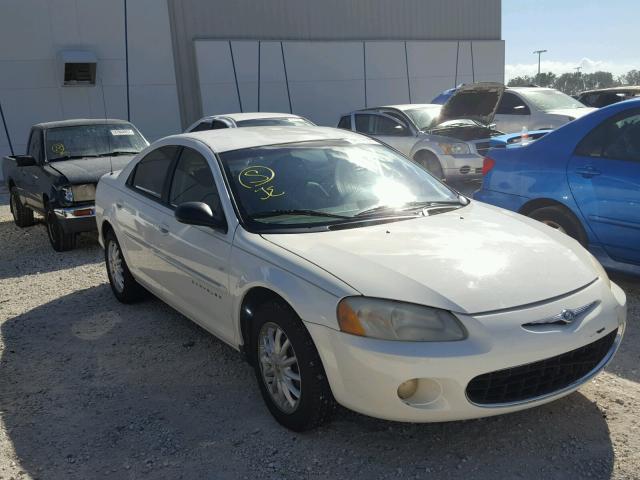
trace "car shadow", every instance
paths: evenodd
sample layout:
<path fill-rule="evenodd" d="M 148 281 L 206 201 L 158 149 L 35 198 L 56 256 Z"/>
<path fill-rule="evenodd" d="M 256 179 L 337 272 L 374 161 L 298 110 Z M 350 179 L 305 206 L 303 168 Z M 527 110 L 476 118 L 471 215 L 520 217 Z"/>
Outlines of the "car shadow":
<path fill-rule="evenodd" d="M 1 328 L 3 347 L 0 359 L 0 414 L 20 468 L 33 477 L 54 478 L 137 478 L 146 474 L 158 478 L 330 478 L 405 478 L 583 478 L 587 471 L 595 478 L 608 478 L 612 472 L 614 456 L 607 423 L 597 405 L 579 393 L 542 407 L 510 415 L 479 420 L 438 424 L 402 424 L 378 420 L 340 409 L 333 423 L 302 435 L 285 430 L 273 420 L 261 399 L 253 371 L 237 352 L 158 300 L 150 299 L 133 306 L 116 303 L 107 283 L 66 295 L 6 321 Z"/>
<path fill-rule="evenodd" d="M 43 273 L 61 270 L 102 261 L 102 251 L 98 243 L 96 234 L 88 233 L 79 234 L 76 249 L 66 252 L 57 252 L 51 247 L 44 224 L 39 219 L 34 226 L 23 228 L 17 227 L 12 220 L 0 221 L 0 238 L 2 242 L 0 249 L 0 280 L 21 277 L 38 273 Z"/>

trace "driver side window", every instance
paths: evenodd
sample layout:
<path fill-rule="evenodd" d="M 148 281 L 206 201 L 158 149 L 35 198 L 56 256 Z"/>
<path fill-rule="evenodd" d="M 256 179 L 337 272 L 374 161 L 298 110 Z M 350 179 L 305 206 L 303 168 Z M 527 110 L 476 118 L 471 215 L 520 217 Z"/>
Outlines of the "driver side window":
<path fill-rule="evenodd" d="M 176 166 L 171 184 L 169 196 L 169 202 L 172 207 L 176 207 L 181 204 L 187 202 L 202 202 L 208 204 L 216 218 L 222 219 L 223 215 L 219 197 L 212 172 L 205 158 L 195 150 L 185 147 L 182 151 Z"/>
<path fill-rule="evenodd" d="M 385 115 L 373 114 L 355 114 L 356 131 L 370 135 L 393 136 L 405 136 L 410 134 L 409 130 L 407 126 L 396 120 Z"/>
<path fill-rule="evenodd" d="M 509 92 L 505 92 L 502 97 L 496 113 L 498 114 L 515 115 L 530 115 L 530 109 L 524 102 L 521 98 L 514 94 Z"/>

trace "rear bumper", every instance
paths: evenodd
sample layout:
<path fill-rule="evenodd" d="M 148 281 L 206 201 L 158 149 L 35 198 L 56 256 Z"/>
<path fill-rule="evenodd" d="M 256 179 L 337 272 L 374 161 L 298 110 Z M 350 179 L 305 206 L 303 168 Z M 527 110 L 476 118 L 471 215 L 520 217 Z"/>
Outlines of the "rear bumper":
<path fill-rule="evenodd" d="M 84 206 L 73 207 L 57 208 L 53 210 L 59 221 L 59 222 L 65 233 L 77 233 L 97 230 L 94 205 L 82 205 Z"/>

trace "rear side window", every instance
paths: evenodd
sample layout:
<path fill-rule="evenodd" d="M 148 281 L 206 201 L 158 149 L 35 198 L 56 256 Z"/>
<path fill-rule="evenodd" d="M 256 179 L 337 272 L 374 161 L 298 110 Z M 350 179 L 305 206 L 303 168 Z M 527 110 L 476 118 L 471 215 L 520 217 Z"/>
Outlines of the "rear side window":
<path fill-rule="evenodd" d="M 351 130 L 351 120 L 350 116 L 342 116 L 338 124 L 337 128 L 349 130 Z"/>
<path fill-rule="evenodd" d="M 202 202 L 208 204 L 216 218 L 222 218 L 222 210 L 220 204 L 220 200 L 212 172 L 205 158 L 199 153 L 192 149 L 184 147 L 176 166 L 170 189 L 169 200 L 170 204 L 174 207 L 186 202 Z"/>
<path fill-rule="evenodd" d="M 604 122 L 589 133 L 580 143 L 576 149 L 576 155 L 581 156 L 640 162 L 640 112 L 637 110 L 632 110 L 620 114 Z"/>
<path fill-rule="evenodd" d="M 152 151 L 145 156 L 136 166 L 129 180 L 129 185 L 149 197 L 160 200 L 162 196 L 163 189 L 166 177 L 171 163 L 176 156 L 178 150 L 178 146 L 165 146 Z"/>
<path fill-rule="evenodd" d="M 211 122 L 207 122 L 201 122 L 190 131 L 192 132 L 204 131 L 212 129 L 211 128 Z"/>
<path fill-rule="evenodd" d="M 29 142 L 28 154 L 36 159 L 36 161 L 40 161 L 42 158 L 42 146 L 43 148 L 42 139 L 42 131 L 33 129 Z"/>
<path fill-rule="evenodd" d="M 371 135 L 398 136 L 409 135 L 409 129 L 399 121 L 384 115 L 370 114 L 355 114 L 356 131 L 366 134 Z"/>
<path fill-rule="evenodd" d="M 214 120 L 212 123 L 211 129 L 223 129 L 228 128 L 228 125 L 227 124 L 223 122 L 218 120 Z"/>

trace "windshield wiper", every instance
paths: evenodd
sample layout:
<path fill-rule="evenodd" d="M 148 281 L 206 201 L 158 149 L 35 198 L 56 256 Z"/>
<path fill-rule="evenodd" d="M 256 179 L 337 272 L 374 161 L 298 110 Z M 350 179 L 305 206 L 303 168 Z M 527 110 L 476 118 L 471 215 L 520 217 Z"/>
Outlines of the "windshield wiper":
<path fill-rule="evenodd" d="M 115 156 L 124 155 L 134 155 L 138 153 L 140 153 L 136 151 L 113 151 L 115 152 L 106 153 L 102 153 L 98 155 L 95 156 L 99 157 Z"/>
<path fill-rule="evenodd" d="M 460 200 L 455 201 L 416 201 L 408 202 L 402 205 L 396 206 L 380 205 L 357 213 L 355 217 L 369 216 L 381 212 L 389 211 L 394 212 L 401 212 L 409 210 L 414 210 L 419 208 L 423 208 L 439 206 L 464 206 L 468 204 L 468 202 Z"/>
<path fill-rule="evenodd" d="M 350 219 L 353 217 L 338 214 L 334 214 L 330 213 L 307 209 L 280 209 L 282 210 L 277 210 L 258 212 L 254 214 L 249 215 L 249 218 L 254 219 L 285 215 L 289 215 L 312 216 L 334 218 L 346 219 Z"/>
<path fill-rule="evenodd" d="M 94 158 L 99 156 L 97 155 L 68 155 L 64 156 L 58 157 L 52 159 L 48 159 L 49 162 L 55 161 L 66 160 L 80 159 L 87 158 Z"/>

